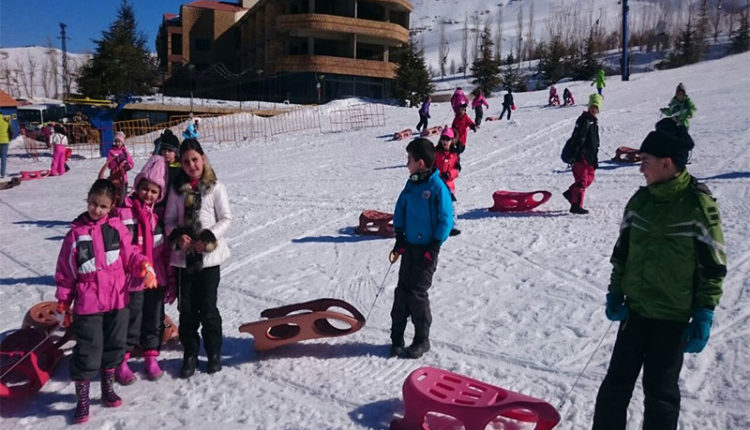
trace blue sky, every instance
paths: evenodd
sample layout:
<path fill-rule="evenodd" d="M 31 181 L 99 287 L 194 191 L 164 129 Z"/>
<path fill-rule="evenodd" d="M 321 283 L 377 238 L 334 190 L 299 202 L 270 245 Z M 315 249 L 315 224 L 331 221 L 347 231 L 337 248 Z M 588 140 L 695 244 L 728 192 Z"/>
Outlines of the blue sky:
<path fill-rule="evenodd" d="M 60 22 L 67 24 L 67 34 L 69 38 L 67 45 L 68 51 L 74 53 L 93 52 L 96 46 L 92 39 L 101 39 L 101 32 L 107 29 L 116 18 L 120 0 L 0 0 L 0 47 L 5 48 L 32 45 L 46 46 L 50 43 L 55 47 L 60 48 Z M 193 0 L 129 0 L 135 12 L 138 30 L 147 37 L 147 49 L 155 51 L 155 37 L 164 12 L 179 14 L 179 6 Z"/>

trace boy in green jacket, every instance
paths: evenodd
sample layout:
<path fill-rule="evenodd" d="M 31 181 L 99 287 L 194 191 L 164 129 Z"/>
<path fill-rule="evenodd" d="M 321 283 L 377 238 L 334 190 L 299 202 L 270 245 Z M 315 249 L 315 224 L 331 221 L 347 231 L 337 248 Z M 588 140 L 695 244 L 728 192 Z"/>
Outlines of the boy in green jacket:
<path fill-rule="evenodd" d="M 676 88 L 675 95 L 671 100 L 668 107 L 660 109 L 661 113 L 672 118 L 678 125 L 683 125 L 687 130 L 689 127 L 689 120 L 692 118 L 696 111 L 696 107 L 690 98 L 687 96 L 684 84 L 681 81 Z"/>
<path fill-rule="evenodd" d="M 625 430 L 627 408 L 638 376 L 643 366 L 644 411 L 643 429 L 677 429 L 680 406 L 679 375 L 683 361 L 683 352 L 696 353 L 702 351 L 708 340 L 714 310 L 722 294 L 722 283 L 726 273 L 726 256 L 718 206 L 707 188 L 688 173 L 685 167 L 693 142 L 683 127 L 677 127 L 671 119 L 664 119 L 644 140 L 640 149 L 642 164 L 640 169 L 648 185 L 639 189 L 627 204 L 619 235 L 611 259 L 613 267 L 607 298 L 606 317 L 613 321 L 621 321 L 608 371 L 597 395 L 593 429 Z"/>

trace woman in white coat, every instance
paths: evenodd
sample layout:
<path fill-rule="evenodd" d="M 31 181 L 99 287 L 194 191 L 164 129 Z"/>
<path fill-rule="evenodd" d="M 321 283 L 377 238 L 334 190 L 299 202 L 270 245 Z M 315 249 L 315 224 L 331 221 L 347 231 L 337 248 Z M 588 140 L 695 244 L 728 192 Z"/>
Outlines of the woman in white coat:
<path fill-rule="evenodd" d="M 189 378 L 196 370 L 200 341 L 198 330 L 202 325 L 201 333 L 208 359 L 207 372 L 214 373 L 221 370 L 222 321 L 217 305 L 217 296 L 220 277 L 220 265 L 231 255 L 224 237 L 230 227 L 232 218 L 226 188 L 217 179 L 198 141 L 194 139 L 185 139 L 180 148 L 181 169 L 170 190 L 165 215 L 165 229 L 173 250 L 170 257 L 170 265 L 176 267 L 178 287 L 179 337 L 184 349 L 183 364 L 180 373 L 180 378 Z"/>

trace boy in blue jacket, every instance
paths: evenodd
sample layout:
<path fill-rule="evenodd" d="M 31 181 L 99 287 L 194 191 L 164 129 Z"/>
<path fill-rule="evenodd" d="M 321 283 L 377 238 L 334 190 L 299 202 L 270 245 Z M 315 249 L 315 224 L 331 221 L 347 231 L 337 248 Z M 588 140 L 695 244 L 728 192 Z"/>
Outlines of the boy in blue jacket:
<path fill-rule="evenodd" d="M 453 225 L 453 212 L 450 192 L 434 166 L 435 148 L 429 140 L 422 138 L 416 138 L 407 145 L 409 178 L 397 201 L 394 213 L 393 225 L 396 232 L 396 243 L 390 255 L 391 262 L 395 262 L 403 254 L 391 315 L 392 322 L 391 335 L 391 356 L 405 356 L 411 358 L 419 358 L 430 349 L 429 336 L 431 317 L 428 293 L 437 264 L 441 244 L 446 240 Z M 410 315 L 415 328 L 415 335 L 411 345 L 405 349 L 404 332 Z"/>

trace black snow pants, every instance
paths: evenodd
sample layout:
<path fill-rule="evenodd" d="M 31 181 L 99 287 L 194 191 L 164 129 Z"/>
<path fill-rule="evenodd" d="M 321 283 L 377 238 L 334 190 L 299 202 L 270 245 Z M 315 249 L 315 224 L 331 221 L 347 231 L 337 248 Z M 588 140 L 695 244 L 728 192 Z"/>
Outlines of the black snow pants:
<path fill-rule="evenodd" d="M 419 114 L 420 120 L 416 127 L 417 131 L 426 130 L 428 126 L 428 117 L 422 113 L 420 112 Z"/>
<path fill-rule="evenodd" d="M 74 315 L 72 326 L 76 343 L 73 349 L 70 368 L 71 380 L 76 381 L 88 380 L 98 374 L 101 369 L 109 369 L 117 367 L 122 361 L 125 354 L 128 323 L 128 310 L 126 308 L 103 313 L 84 315 Z"/>
<path fill-rule="evenodd" d="M 208 356 L 216 355 L 221 353 L 222 335 L 222 320 L 217 305 L 217 296 L 220 277 L 220 265 L 219 266 L 205 267 L 199 271 L 192 272 L 178 267 L 179 293 L 179 338 L 184 348 L 184 355 L 198 355 L 200 347 L 200 338 L 197 330 L 202 326 L 201 332 L 205 350 Z"/>
<path fill-rule="evenodd" d="M 401 261 L 398 284 L 395 290 L 394 302 L 391 312 L 392 325 L 391 330 L 391 340 L 394 345 L 404 345 L 404 332 L 410 315 L 415 329 L 414 343 L 429 340 L 429 333 L 432 320 L 431 315 L 428 290 L 431 286 L 433 276 L 437 266 L 438 258 L 437 252 L 431 262 L 427 261 L 424 256 L 428 248 L 428 245 L 420 245 L 408 244 L 404 253 L 401 257 Z"/>
<path fill-rule="evenodd" d="M 475 121 L 474 121 L 476 126 L 479 127 L 482 121 L 483 117 L 483 109 L 482 105 L 481 105 L 474 107 L 475 113 Z"/>
<path fill-rule="evenodd" d="M 499 117 L 501 120 L 506 111 L 507 111 L 507 120 L 510 120 L 511 113 L 512 109 L 511 106 L 509 106 L 503 105 L 503 109 Z"/>
<path fill-rule="evenodd" d="M 677 429 L 680 406 L 680 393 L 678 381 L 683 361 L 683 349 L 684 343 L 681 338 L 688 323 L 646 318 L 636 315 L 631 311 L 629 317 L 621 322 L 607 374 L 599 390 L 596 401 L 593 426 L 593 430 L 624 430 L 626 426 L 626 412 L 638 376 L 643 366 L 644 411 L 643 430 L 672 430 Z"/>

